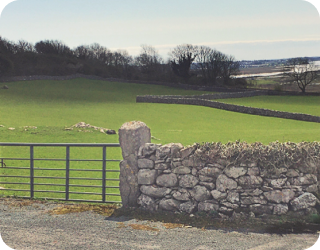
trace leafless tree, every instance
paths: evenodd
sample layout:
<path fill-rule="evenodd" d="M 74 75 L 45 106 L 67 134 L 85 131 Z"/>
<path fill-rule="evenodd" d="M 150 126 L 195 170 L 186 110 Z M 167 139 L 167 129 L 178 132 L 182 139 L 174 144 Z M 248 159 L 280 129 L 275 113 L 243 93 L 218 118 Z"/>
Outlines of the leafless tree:
<path fill-rule="evenodd" d="M 308 58 L 303 58 L 299 57 L 301 58 L 293 58 L 288 60 L 286 65 L 283 69 L 283 75 L 286 77 L 287 81 L 295 83 L 304 94 L 306 91 L 306 87 L 312 83 L 317 79 L 319 78 L 319 68 L 312 62 L 310 62 Z"/>
<path fill-rule="evenodd" d="M 73 55 L 73 53 L 71 49 L 66 45 L 62 42 L 57 40 L 44 40 L 46 41 L 41 41 L 36 43 L 35 45 L 35 49 L 37 53 L 42 54 L 49 54 L 64 55 L 69 56 Z"/>
<path fill-rule="evenodd" d="M 239 69 L 239 64 L 235 60 L 233 56 L 226 55 L 219 51 L 210 48 L 206 46 L 199 46 L 196 61 L 196 65 L 200 70 L 202 76 L 207 84 L 214 85 L 218 84 L 218 79 L 222 79 L 224 84 L 228 84 L 230 80 L 230 76 L 237 73 Z"/>
<path fill-rule="evenodd" d="M 94 58 L 93 57 L 93 52 L 91 51 L 89 46 L 87 45 L 81 45 L 77 47 L 74 50 L 74 54 L 77 58 L 85 60 L 90 59 Z"/>
<path fill-rule="evenodd" d="M 140 69 L 142 73 L 151 75 L 154 74 L 158 74 L 161 69 L 161 64 L 163 63 L 163 59 L 162 58 L 154 47 L 147 45 L 142 45 L 140 54 L 135 58 L 135 65 Z"/>
<path fill-rule="evenodd" d="M 169 55 L 170 57 L 170 64 L 173 71 L 175 75 L 176 75 L 183 78 L 187 83 L 192 75 L 190 75 L 190 69 L 191 65 L 196 58 L 198 54 L 198 47 L 190 44 L 181 44 L 183 45 L 179 45 L 173 49 Z"/>
<path fill-rule="evenodd" d="M 0 53 L 3 54 L 15 54 L 17 51 L 17 47 L 15 43 L 8 40 L 4 38 L 3 39 L 0 35 Z"/>
<path fill-rule="evenodd" d="M 30 52 L 34 52 L 36 51 L 34 46 L 32 46 L 34 45 L 28 42 L 23 40 L 19 40 L 17 44 L 16 43 L 17 48 L 17 52 L 20 53 Z"/>

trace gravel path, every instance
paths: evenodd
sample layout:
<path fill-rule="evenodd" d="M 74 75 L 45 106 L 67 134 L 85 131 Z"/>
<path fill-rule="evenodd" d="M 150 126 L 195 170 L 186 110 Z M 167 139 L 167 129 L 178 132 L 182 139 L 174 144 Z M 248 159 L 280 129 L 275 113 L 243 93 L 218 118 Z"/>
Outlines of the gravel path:
<path fill-rule="evenodd" d="M 187 227 L 167 229 L 162 222 L 140 221 L 123 217 L 116 218 L 108 217 L 89 211 L 80 213 L 72 213 L 61 215 L 51 215 L 47 212 L 58 206 L 54 203 L 34 204 L 26 206 L 11 206 L 5 201 L 0 199 L 0 231 L 3 241 L 10 247 L 14 249 L 37 249 L 41 250 L 68 249 L 114 249 L 118 250 L 147 249 L 183 249 L 187 250 L 196 249 L 200 250 L 213 249 L 249 249 L 253 250 L 272 249 L 306 249 L 314 245 L 318 238 L 318 234 L 302 234 L 276 235 L 253 233 L 240 233 L 235 231 L 229 232 L 221 230 L 204 230 L 197 228 Z M 145 230 L 140 230 L 141 226 Z"/>

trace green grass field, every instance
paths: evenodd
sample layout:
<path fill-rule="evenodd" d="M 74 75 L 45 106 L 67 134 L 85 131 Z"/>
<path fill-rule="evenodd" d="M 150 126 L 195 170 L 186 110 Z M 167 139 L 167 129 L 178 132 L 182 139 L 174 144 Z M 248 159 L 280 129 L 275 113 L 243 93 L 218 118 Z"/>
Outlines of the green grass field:
<path fill-rule="evenodd" d="M 118 130 L 122 124 L 129 121 L 138 120 L 145 122 L 150 128 L 153 137 L 152 142 L 164 144 L 172 142 L 179 142 L 186 146 L 198 142 L 206 142 L 219 141 L 223 143 L 238 140 L 250 142 L 259 141 L 266 144 L 272 141 L 320 141 L 320 124 L 314 123 L 242 114 L 205 107 L 182 105 L 139 103 L 135 102 L 136 95 L 154 94 L 158 95 L 173 94 L 201 94 L 205 92 L 189 91 L 162 86 L 90 80 L 84 79 L 76 79 L 65 81 L 37 81 L 15 82 L 6 83 L 10 89 L 0 91 L 0 126 L 0 142 L 40 142 L 118 143 L 118 135 L 107 135 L 91 129 L 90 132 L 79 132 L 77 128 L 69 132 L 64 129 L 82 121 L 100 127 Z M 300 99 L 276 97 L 273 102 L 267 100 L 263 103 L 259 101 L 261 96 L 253 100 L 253 105 L 260 105 L 265 108 L 275 107 L 279 110 L 292 111 L 319 115 L 319 99 L 309 97 L 298 104 Z M 93 159 L 101 158 L 101 149 L 93 149 L 71 148 L 71 158 L 76 159 L 82 158 Z M 65 158 L 65 148 L 35 148 L 35 157 Z M 28 148 L 21 148 L 0 147 L 0 157 L 28 157 Z M 78 169 L 101 169 L 101 163 L 71 162 L 71 168 Z M 49 168 L 64 168 L 64 162 L 51 162 L 37 161 L 34 167 Z M 84 177 L 101 178 L 101 173 L 95 172 L 81 172 L 73 171 L 70 177 Z M 63 171 L 36 170 L 36 176 L 65 176 Z M 119 147 L 107 150 L 108 159 L 121 159 L 121 153 Z M 28 170 L 14 170 L 2 168 L 0 174 L 29 175 Z M 100 189 L 73 187 L 70 191 L 81 192 L 101 192 Z M 99 199 L 100 196 L 72 194 L 71 199 Z M 28 167 L 28 161 L 6 162 L 6 165 Z M 36 193 L 36 196 L 62 198 L 64 194 L 42 193 Z M 63 191 L 65 187 L 54 187 L 36 186 L 36 190 L 56 190 Z M 37 183 L 53 182 L 63 184 L 63 180 L 36 179 Z M 27 192 L 0 191 L 4 194 L 28 195 Z M 116 162 L 107 164 L 107 169 L 119 169 L 119 164 Z M 99 185 L 99 181 L 88 181 L 85 185 Z M 117 178 L 119 173 L 110 173 L 107 178 Z M 73 180 L 71 184 L 84 184 L 83 181 Z M 107 189 L 107 193 L 120 192 L 116 189 Z M 38 128 L 25 130 L 24 126 L 35 126 Z M 26 179 L 16 178 L 15 182 L 26 182 Z M 9 181 L 9 178 L 1 177 L 0 182 Z M 26 189 L 26 185 L 17 185 L 16 188 Z M 115 186 L 118 182 L 110 182 L 106 185 Z M 13 186 L 0 184 L 8 189 Z M 230 101 L 241 102 L 241 99 L 234 99 Z M 120 197 L 107 197 L 116 200 Z M 8 130 L 9 126 L 16 130 Z"/>

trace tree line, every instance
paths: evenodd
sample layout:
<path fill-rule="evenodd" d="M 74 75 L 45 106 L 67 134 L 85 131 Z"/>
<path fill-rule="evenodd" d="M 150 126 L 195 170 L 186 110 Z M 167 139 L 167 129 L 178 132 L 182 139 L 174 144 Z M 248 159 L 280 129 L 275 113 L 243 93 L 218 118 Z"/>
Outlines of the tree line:
<path fill-rule="evenodd" d="M 246 84 L 241 80 L 235 80 L 231 76 L 237 74 L 240 66 L 233 56 L 227 55 L 221 52 L 206 46 L 197 46 L 189 44 L 184 44 L 176 46 L 169 54 L 169 58 L 165 61 L 153 46 L 146 45 L 142 45 L 140 53 L 136 56 L 132 56 L 125 50 L 112 51 L 109 49 L 96 43 L 89 45 L 81 45 L 73 49 L 62 42 L 57 40 L 45 40 L 32 44 L 26 41 L 22 40 L 15 42 L 10 41 L 4 38 L 0 37 L 0 76 L 44 75 L 66 75 L 78 73 L 97 76 L 119 78 L 135 80 L 150 80 L 155 81 L 178 82 L 190 84 L 215 86 L 220 85 L 233 85 Z"/>

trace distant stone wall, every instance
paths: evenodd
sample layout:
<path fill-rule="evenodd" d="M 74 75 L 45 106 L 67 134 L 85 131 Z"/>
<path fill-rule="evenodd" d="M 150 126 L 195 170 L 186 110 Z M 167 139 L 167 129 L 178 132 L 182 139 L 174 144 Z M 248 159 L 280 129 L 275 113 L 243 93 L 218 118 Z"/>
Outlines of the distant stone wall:
<path fill-rule="evenodd" d="M 183 99 L 188 99 L 192 98 L 206 100 L 220 99 L 235 98 L 251 97 L 255 96 L 268 95 L 268 91 L 257 90 L 253 90 L 251 91 L 234 92 L 218 93 L 211 94 L 193 95 L 151 95 L 137 96 L 137 102 L 144 102 L 144 100 L 151 100 L 155 98 L 167 99 L 171 98 L 178 99 L 176 98 Z"/>
<path fill-rule="evenodd" d="M 286 214 L 304 215 L 316 213 L 320 203 L 316 196 L 319 191 L 319 179 L 320 162 L 317 156 L 320 151 L 320 143 L 288 144 L 278 144 L 267 146 L 257 143 L 253 145 L 243 144 L 234 144 L 226 145 L 218 144 L 201 146 L 197 144 L 185 148 L 179 143 L 173 143 L 165 145 L 145 143 L 140 146 L 132 162 L 137 166 L 136 178 L 129 177 L 130 180 L 136 180 L 135 184 L 139 193 L 136 193 L 138 207 L 151 211 L 161 211 L 184 212 L 190 214 L 197 212 L 207 212 L 223 218 L 230 217 L 249 216 L 253 217 L 265 214 L 281 215 Z M 145 130 L 148 137 L 150 132 L 146 130 L 144 123 L 142 128 L 134 128 L 140 131 Z M 127 173 L 129 166 L 122 163 L 123 168 Z M 131 133 L 132 136 L 141 136 L 141 134 Z M 129 194 L 121 193 L 122 197 Z M 141 141 L 136 138 L 132 141 Z M 118 131 L 120 136 L 123 131 Z"/>
<path fill-rule="evenodd" d="M 306 114 L 285 112 L 266 109 L 256 108 L 224 103 L 210 100 L 207 99 L 213 99 L 232 98 L 230 95 L 234 94 L 234 98 L 237 97 L 244 97 L 258 95 L 262 95 L 263 92 L 258 91 L 256 92 L 251 92 L 219 94 L 215 95 L 200 95 L 195 98 L 193 95 L 193 97 L 183 96 L 184 97 L 176 96 L 138 96 L 136 98 L 136 102 L 157 103 L 178 104 L 182 104 L 203 106 L 221 109 L 229 111 L 237 112 L 256 115 L 274 117 L 312 122 L 320 123 L 320 117 Z"/>

